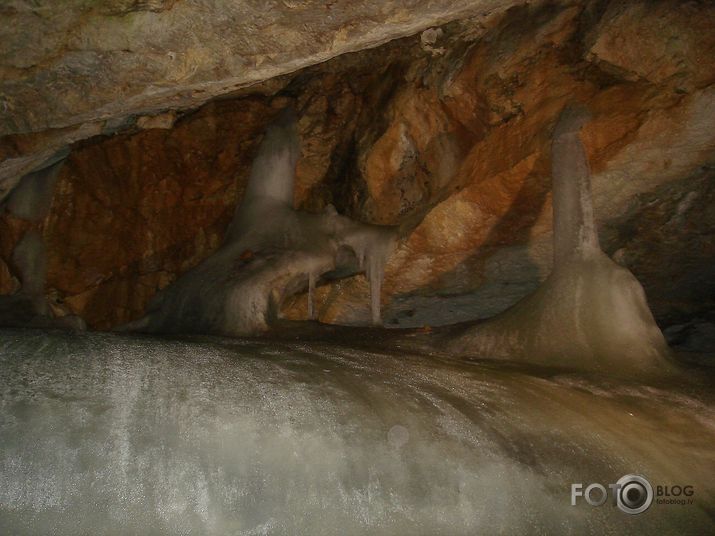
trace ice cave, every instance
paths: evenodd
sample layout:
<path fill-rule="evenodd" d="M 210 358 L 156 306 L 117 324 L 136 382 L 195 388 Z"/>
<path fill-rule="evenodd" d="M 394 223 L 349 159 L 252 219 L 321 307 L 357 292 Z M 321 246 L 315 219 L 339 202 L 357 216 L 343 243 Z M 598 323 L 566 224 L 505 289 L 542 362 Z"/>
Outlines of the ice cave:
<path fill-rule="evenodd" d="M 388 2 L 280 0 L 0 0 L 0 535 L 348 535 L 715 534 L 715 3 L 705 0 L 409 0 Z"/>

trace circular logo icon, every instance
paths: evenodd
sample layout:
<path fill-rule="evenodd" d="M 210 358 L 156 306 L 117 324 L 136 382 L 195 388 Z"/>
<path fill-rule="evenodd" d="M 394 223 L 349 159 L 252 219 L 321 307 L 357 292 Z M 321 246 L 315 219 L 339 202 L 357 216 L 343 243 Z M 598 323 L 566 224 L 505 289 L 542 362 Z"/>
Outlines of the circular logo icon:
<path fill-rule="evenodd" d="M 624 476 L 618 480 L 617 494 L 616 498 L 618 508 L 628 514 L 640 514 L 649 508 L 653 500 L 654 495 L 652 486 L 644 477 L 637 475 L 630 474 Z"/>

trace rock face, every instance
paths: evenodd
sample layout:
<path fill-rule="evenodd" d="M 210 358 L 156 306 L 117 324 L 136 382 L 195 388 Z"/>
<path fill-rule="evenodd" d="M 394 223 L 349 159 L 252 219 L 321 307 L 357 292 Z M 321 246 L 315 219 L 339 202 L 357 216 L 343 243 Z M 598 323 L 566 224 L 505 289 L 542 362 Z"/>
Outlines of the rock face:
<path fill-rule="evenodd" d="M 33 138 L 29 151 L 22 138 L 19 143 L 26 150 L 4 147 L 0 169 L 0 189 L 6 189 L 22 174 L 42 165 L 70 143 L 103 132 L 112 132 L 130 117 L 156 114 L 170 108 L 188 109 L 197 107 L 212 98 L 323 61 L 343 53 L 369 48 L 458 18 L 492 12 L 516 3 L 508 0 L 440 0 L 427 3 L 413 0 L 396 4 L 346 0 L 336 0 L 326 3 L 301 0 L 258 2 L 249 0 L 216 2 L 211 6 L 202 3 L 172 0 L 105 0 L 90 3 L 83 0 L 43 1 L 12 0 L 0 6 L 3 23 L 0 32 L 0 136 L 44 132 L 43 136 Z"/>
<path fill-rule="evenodd" d="M 337 2 L 335 16 L 311 19 L 311 6 L 291 2 L 254 20 L 261 39 L 249 40 L 251 30 L 227 32 L 224 39 L 259 48 L 283 31 L 280 48 L 248 68 L 226 66 L 248 57 L 211 43 L 213 32 L 199 48 L 160 21 L 183 21 L 191 5 L 180 2 L 126 3 L 83 11 L 83 25 L 76 24 L 79 2 L 62 16 L 17 2 L 1 9 L 12 17 L 40 17 L 34 32 L 55 24 L 44 43 L 63 32 L 73 36 L 60 55 L 51 56 L 60 44 L 34 48 L 33 59 L 18 52 L 23 38 L 11 27 L 2 56 L 5 136 L 0 139 L 6 190 L 26 171 L 66 156 L 58 150 L 77 140 L 51 183 L 53 193 L 46 217 L 30 218 L 9 195 L 0 218 L 0 292 L 10 294 L 20 287 L 11 253 L 28 230 L 42 234 L 48 255 L 46 293 L 52 306 L 83 316 L 92 328 L 105 329 L 139 318 L 153 295 L 218 248 L 245 189 L 250 165 L 264 128 L 286 103 L 296 107 L 301 145 L 293 202 L 295 208 L 320 213 L 331 203 L 341 213 L 361 222 L 399 226 L 401 241 L 387 266 L 381 295 L 387 323 L 397 326 L 435 325 L 493 316 L 536 288 L 551 269 L 551 134 L 558 114 L 568 101 L 587 102 L 593 114 L 581 134 L 592 172 L 594 204 L 602 249 L 633 272 L 643 285 L 656 319 L 663 324 L 682 323 L 715 308 L 715 213 L 714 209 L 715 116 L 715 8 L 707 2 L 585 2 L 518 5 L 504 12 L 508 2 L 419 3 L 402 13 L 381 13 L 386 24 L 365 22 L 366 5 L 359 4 L 342 45 L 326 26 L 345 27 L 345 6 Z M 322 322 L 368 323 L 371 315 L 367 279 L 359 275 L 315 288 L 315 313 Z M 318 22 L 301 33 L 265 21 L 292 11 Z M 308 318 L 307 293 L 286 301 L 281 315 L 295 319 Z M 428 31 L 287 74 L 311 63 L 431 27 Z M 213 17 L 218 30 L 249 3 L 240 3 Z M 151 20 L 158 35 L 122 45 L 122 39 L 145 32 Z M 83 99 L 83 73 L 96 73 L 95 88 Z M 182 78 L 168 76 L 174 61 L 187 65 Z M 139 42 L 155 51 L 139 66 Z M 85 52 L 101 41 L 106 50 L 96 55 Z M 185 47 L 172 61 L 170 42 Z M 213 96 L 234 92 L 191 111 Z M 282 75 L 245 89 L 247 83 Z M 192 32 L 208 24 L 207 13 Z"/>

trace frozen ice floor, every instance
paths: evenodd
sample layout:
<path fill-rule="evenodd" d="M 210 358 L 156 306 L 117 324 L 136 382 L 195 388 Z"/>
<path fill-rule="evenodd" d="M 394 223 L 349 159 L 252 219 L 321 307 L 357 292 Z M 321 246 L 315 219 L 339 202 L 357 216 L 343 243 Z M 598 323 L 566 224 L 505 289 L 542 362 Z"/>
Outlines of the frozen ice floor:
<path fill-rule="evenodd" d="M 503 363 L 462 363 L 444 358 L 350 349 L 331 344 L 252 341 L 205 338 L 177 340 L 127 335 L 1 330 L 0 347 L 0 534 L 287 534 L 291 535 L 374 534 L 707 534 L 715 532 L 715 410 L 708 385 L 642 385 L 513 366 Z M 642 473 L 655 485 L 693 485 L 693 505 L 653 505 L 643 515 L 626 515 L 613 506 L 570 505 L 570 483 L 611 483 L 627 473 Z"/>

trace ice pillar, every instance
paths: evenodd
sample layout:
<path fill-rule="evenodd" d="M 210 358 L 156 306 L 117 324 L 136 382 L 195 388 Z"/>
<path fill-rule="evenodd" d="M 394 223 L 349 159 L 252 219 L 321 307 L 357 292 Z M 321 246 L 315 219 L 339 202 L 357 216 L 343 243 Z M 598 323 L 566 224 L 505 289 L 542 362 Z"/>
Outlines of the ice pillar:
<path fill-rule="evenodd" d="M 584 148 L 579 137 L 580 130 L 591 114 L 582 106 L 569 106 L 561 113 L 552 142 L 552 173 L 554 252 L 554 266 L 558 267 L 575 255 L 584 258 L 591 257 L 600 250 L 597 232 L 595 227 L 591 192 L 590 170 Z"/>
<path fill-rule="evenodd" d="M 622 375 L 663 372 L 672 370 L 667 345 L 648 307 L 643 287 L 627 269 L 616 264 L 600 250 L 594 218 L 588 161 L 578 133 L 588 118 L 587 110 L 577 107 L 567 107 L 559 118 L 552 142 L 554 227 L 554 269 L 536 291 L 507 310 L 486 322 L 466 328 L 464 332 L 445 342 L 451 350 L 460 354 L 528 362 L 544 365 L 591 369 Z"/>

